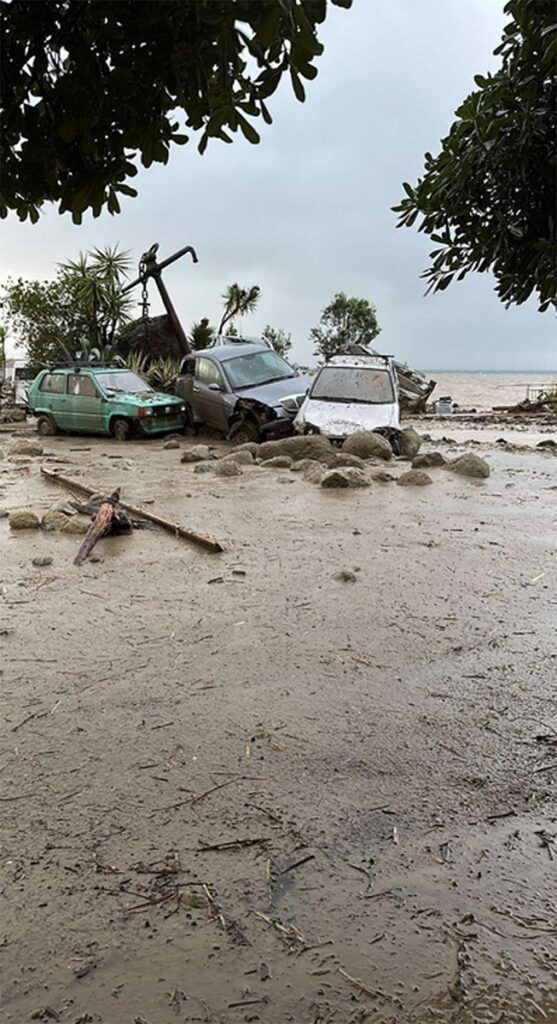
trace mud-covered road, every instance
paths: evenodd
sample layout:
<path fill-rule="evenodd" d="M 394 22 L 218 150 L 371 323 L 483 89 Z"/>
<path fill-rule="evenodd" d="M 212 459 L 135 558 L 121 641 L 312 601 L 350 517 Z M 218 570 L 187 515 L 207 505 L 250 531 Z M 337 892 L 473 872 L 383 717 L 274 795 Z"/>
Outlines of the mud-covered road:
<path fill-rule="evenodd" d="M 0 861 L 0 957 L 2 1020 L 11 1024 L 55 1020 L 77 1024 L 168 1024 L 188 1022 L 286 1024 L 523 1024 L 557 1020 L 557 818 L 556 581 L 557 459 L 550 452 L 508 451 L 487 441 L 474 449 L 489 460 L 492 476 L 476 482 L 432 468 L 433 486 L 412 489 L 375 481 L 369 489 L 325 491 L 287 470 L 248 467 L 232 480 L 196 472 L 160 441 L 125 444 L 86 438 L 48 438 L 47 457 L 13 461 L 7 456 L 12 437 L 0 433 L 0 507 L 47 510 L 67 496 L 39 476 L 41 463 L 106 492 L 121 484 L 124 498 L 223 540 L 227 552 L 213 556 L 155 529 L 99 543 L 99 561 L 72 566 L 79 538 L 43 531 L 14 532 L 0 519 Z M 448 455 L 466 451 L 465 443 L 435 446 Z M 36 556 L 52 556 L 51 566 L 33 567 Z"/>

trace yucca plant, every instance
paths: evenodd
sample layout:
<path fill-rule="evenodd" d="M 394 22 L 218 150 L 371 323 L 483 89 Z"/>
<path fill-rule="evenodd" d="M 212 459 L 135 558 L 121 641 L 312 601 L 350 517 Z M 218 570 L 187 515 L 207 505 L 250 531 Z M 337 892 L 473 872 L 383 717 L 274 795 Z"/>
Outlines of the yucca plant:
<path fill-rule="evenodd" d="M 155 389 L 165 392 L 173 392 L 175 389 L 176 381 L 180 371 L 180 360 L 169 358 L 164 359 L 160 358 L 152 362 L 146 374 L 144 374 Z"/>
<path fill-rule="evenodd" d="M 126 359 L 125 364 L 128 369 L 147 380 L 150 380 L 150 370 L 148 358 L 144 353 L 138 352 L 131 352 Z"/>

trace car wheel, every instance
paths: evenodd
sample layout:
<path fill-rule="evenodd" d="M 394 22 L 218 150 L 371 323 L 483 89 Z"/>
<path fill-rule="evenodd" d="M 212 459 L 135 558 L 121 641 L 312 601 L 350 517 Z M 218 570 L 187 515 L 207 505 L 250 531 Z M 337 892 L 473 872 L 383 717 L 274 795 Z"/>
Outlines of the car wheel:
<path fill-rule="evenodd" d="M 130 424 L 125 418 L 116 418 L 112 424 L 112 433 L 114 438 L 118 441 L 128 441 L 130 434 Z"/>
<path fill-rule="evenodd" d="M 228 435 L 229 440 L 238 445 L 251 442 L 255 442 L 259 443 L 261 439 L 259 428 L 253 420 L 247 419 L 243 419 L 237 421 L 231 428 Z"/>
<path fill-rule="evenodd" d="M 49 415 L 42 415 L 38 417 L 37 424 L 37 433 L 42 437 L 52 436 L 58 432 L 58 429 L 54 420 Z"/>

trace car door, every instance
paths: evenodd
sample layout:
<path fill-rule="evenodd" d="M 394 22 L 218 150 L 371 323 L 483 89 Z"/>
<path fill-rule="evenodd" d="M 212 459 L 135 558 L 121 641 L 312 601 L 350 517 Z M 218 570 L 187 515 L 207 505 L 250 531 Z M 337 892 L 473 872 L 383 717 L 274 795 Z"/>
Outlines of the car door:
<path fill-rule="evenodd" d="M 59 428 L 63 430 L 68 428 L 66 382 L 66 374 L 53 372 L 45 374 L 40 383 L 38 400 L 35 404 L 38 412 L 44 411 L 50 414 Z"/>
<path fill-rule="evenodd" d="M 105 433 L 103 422 L 103 407 L 104 401 L 93 377 L 87 373 L 68 374 L 67 399 L 68 429 L 90 433 Z"/>
<path fill-rule="evenodd" d="M 225 432 L 228 428 L 228 405 L 225 400 L 225 396 L 227 389 L 222 373 L 217 363 L 206 357 L 200 357 L 196 360 L 194 380 L 192 391 L 192 405 L 195 415 L 209 425 Z"/>

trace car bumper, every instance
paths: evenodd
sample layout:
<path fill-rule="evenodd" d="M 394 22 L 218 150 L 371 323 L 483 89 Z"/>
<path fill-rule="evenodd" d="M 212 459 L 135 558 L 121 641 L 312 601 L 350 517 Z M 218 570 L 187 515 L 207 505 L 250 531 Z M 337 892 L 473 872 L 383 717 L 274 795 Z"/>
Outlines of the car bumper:
<path fill-rule="evenodd" d="M 183 430 L 186 424 L 186 417 L 185 413 L 179 412 L 176 414 L 172 414 L 164 416 L 148 417 L 143 418 L 137 422 L 140 432 L 145 436 L 154 436 L 171 431 L 179 432 Z"/>
<path fill-rule="evenodd" d="M 288 436 L 294 433 L 293 424 L 293 419 L 285 416 L 274 419 L 260 425 L 259 429 L 262 436 L 266 439 L 271 439 L 279 437 Z"/>

